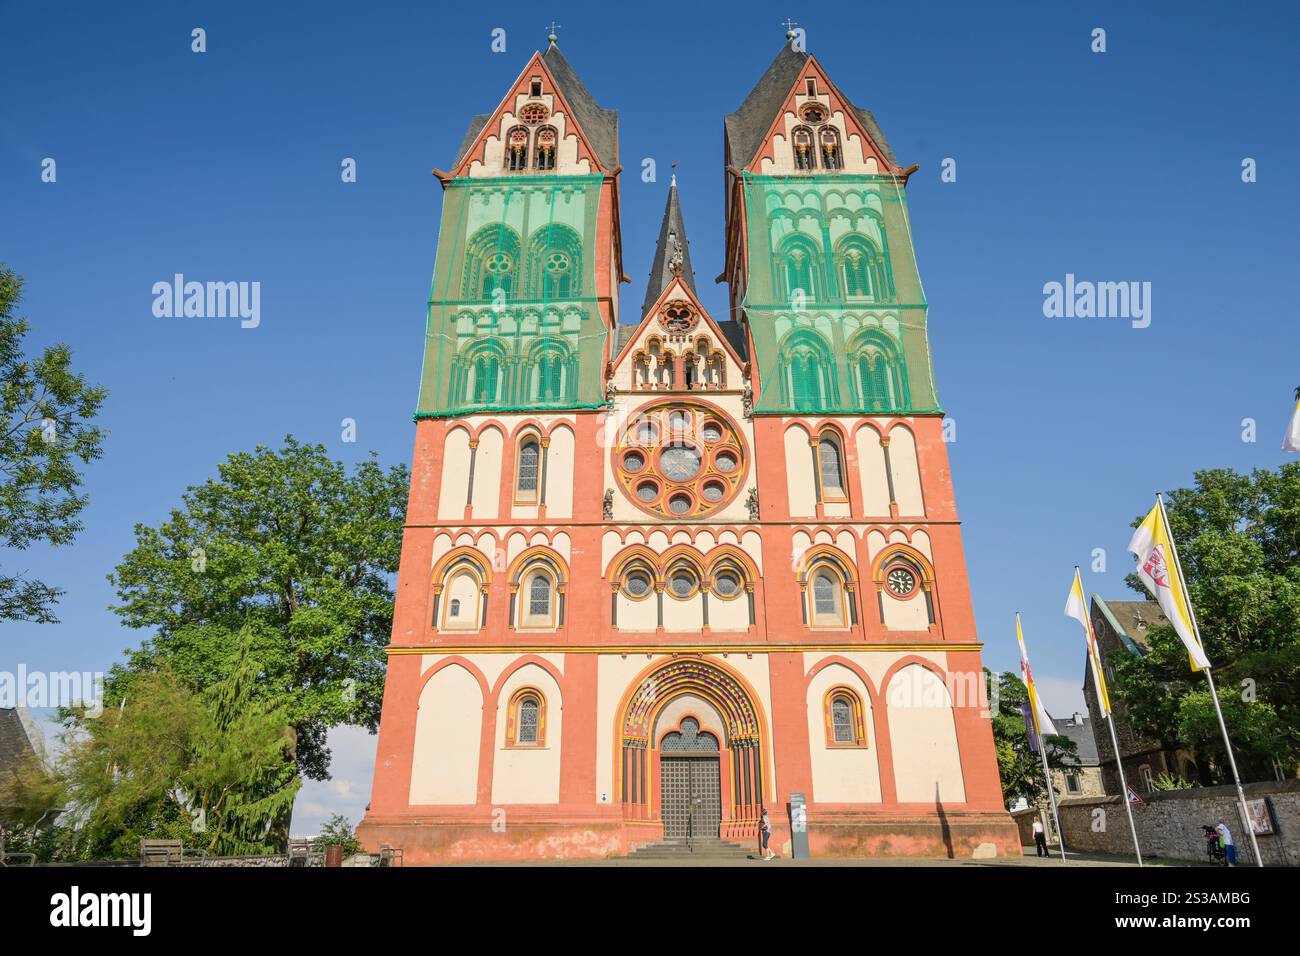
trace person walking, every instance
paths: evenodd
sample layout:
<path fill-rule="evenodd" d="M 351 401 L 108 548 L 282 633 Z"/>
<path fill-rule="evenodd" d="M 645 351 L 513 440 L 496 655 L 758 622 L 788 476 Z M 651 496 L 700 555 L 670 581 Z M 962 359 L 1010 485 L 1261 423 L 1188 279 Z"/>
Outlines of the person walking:
<path fill-rule="evenodd" d="M 775 858 L 775 853 L 771 850 L 769 845 L 772 831 L 772 823 L 767 810 L 764 806 L 761 810 L 760 830 L 761 834 L 762 857 L 765 861 L 769 861 Z"/>
<path fill-rule="evenodd" d="M 1049 853 L 1046 840 L 1045 829 L 1041 819 L 1036 818 L 1032 825 L 1032 829 L 1036 852 L 1036 857 L 1049 857 Z"/>
<path fill-rule="evenodd" d="M 1236 857 L 1235 848 L 1231 832 L 1225 823 L 1221 820 L 1216 826 L 1216 830 L 1219 836 L 1221 845 L 1224 851 L 1225 858 L 1228 866 L 1235 866 Z"/>

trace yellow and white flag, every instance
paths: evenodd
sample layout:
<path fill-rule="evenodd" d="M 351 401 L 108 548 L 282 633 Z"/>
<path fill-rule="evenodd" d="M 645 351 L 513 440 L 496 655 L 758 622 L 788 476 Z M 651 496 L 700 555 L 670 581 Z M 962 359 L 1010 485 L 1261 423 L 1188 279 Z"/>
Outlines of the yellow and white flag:
<path fill-rule="evenodd" d="M 1079 571 L 1076 566 L 1074 579 L 1064 611 L 1065 615 L 1078 621 L 1083 628 L 1097 699 L 1104 717 L 1111 712 L 1108 690 L 1101 665 L 1099 652 L 1095 635 L 1091 622 Z"/>
<path fill-rule="evenodd" d="M 1300 453 L 1300 389 L 1297 389 L 1297 405 L 1290 422 L 1288 430 L 1283 441 L 1282 450 L 1287 452 Z"/>
<path fill-rule="evenodd" d="M 1156 505 L 1137 528 L 1127 548 L 1136 556 L 1138 577 L 1154 597 L 1186 647 L 1193 670 L 1200 670 L 1212 666 L 1197 638 L 1188 598 L 1161 503 L 1157 501 Z"/>
<path fill-rule="evenodd" d="M 1045 735 L 1056 736 L 1057 732 L 1050 718 L 1038 697 L 1033 680 L 1021 626 L 1020 616 L 1017 612 L 1016 619 L 1016 633 L 1019 646 L 1022 676 L 1026 686 L 1036 731 L 1040 738 Z"/>

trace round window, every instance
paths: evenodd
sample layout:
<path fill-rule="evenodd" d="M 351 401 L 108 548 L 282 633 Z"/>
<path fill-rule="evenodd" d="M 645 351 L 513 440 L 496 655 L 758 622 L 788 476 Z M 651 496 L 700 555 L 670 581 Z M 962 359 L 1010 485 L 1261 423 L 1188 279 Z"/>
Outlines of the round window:
<path fill-rule="evenodd" d="M 660 465 L 665 476 L 675 482 L 688 481 L 696 476 L 700 470 L 701 460 L 700 452 L 692 446 L 683 444 L 671 445 L 663 451 L 660 457 Z"/>
<path fill-rule="evenodd" d="M 610 458 L 621 491 L 638 507 L 654 516 L 681 519 L 707 514 L 733 500 L 740 491 L 744 476 L 743 441 L 739 427 L 719 410 L 703 402 L 682 399 L 653 402 L 639 410 L 621 432 Z"/>
<path fill-rule="evenodd" d="M 633 571 L 626 576 L 625 583 L 625 587 L 626 593 L 630 596 L 638 598 L 645 596 L 649 592 L 651 585 L 650 578 L 645 572 L 639 571 Z"/>
<path fill-rule="evenodd" d="M 714 589 L 721 597 L 730 597 L 737 593 L 740 588 L 740 583 L 739 579 L 735 573 L 730 571 L 722 571 L 715 578 Z"/>
<path fill-rule="evenodd" d="M 897 596 L 904 596 L 911 594 L 916 586 L 916 580 L 912 572 L 904 568 L 897 567 L 889 571 L 886 581 L 888 589 Z"/>
<path fill-rule="evenodd" d="M 671 578 L 671 590 L 675 596 L 683 598 L 689 596 L 695 588 L 695 577 L 688 571 L 676 571 Z"/>

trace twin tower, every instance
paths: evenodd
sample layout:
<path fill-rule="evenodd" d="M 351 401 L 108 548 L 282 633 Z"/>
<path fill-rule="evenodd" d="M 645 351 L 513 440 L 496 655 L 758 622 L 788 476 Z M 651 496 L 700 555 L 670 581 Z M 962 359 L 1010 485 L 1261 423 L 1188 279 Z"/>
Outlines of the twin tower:
<path fill-rule="evenodd" d="M 675 184 L 671 187 L 641 313 L 621 315 L 622 253 L 617 113 L 600 107 L 553 41 L 531 60 L 494 111 L 474 118 L 443 184 L 443 209 L 426 332 L 411 484 L 371 805 L 360 832 L 368 846 L 402 846 L 409 862 L 619 856 L 652 844 L 717 851 L 753 847 L 764 807 L 773 819 L 777 851 L 833 855 L 989 856 L 1020 853 L 1018 835 L 1003 807 L 983 679 L 905 199 L 907 177 L 871 114 L 848 101 L 812 56 L 786 44 L 725 126 L 726 238 L 721 264 L 734 318 L 718 321 L 702 307 Z"/>

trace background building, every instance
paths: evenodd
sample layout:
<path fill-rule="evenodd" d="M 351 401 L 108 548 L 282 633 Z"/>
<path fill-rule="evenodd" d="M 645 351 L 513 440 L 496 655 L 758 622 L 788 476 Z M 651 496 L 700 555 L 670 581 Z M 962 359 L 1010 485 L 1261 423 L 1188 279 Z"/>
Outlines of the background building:
<path fill-rule="evenodd" d="M 402 845 L 407 862 L 613 855 L 665 839 L 754 844 L 762 807 L 772 810 L 779 850 L 805 825 L 813 854 L 986 856 L 1019 852 L 1015 828 L 1003 808 L 961 541 L 904 195 L 907 176 L 869 112 L 852 105 L 812 56 L 785 46 L 726 125 L 727 240 L 721 264 L 737 320 L 713 318 L 701 305 L 680 200 L 670 186 L 648 291 L 639 314 L 623 316 L 617 113 L 601 108 L 554 43 L 533 57 L 493 113 L 475 117 L 443 185 L 444 205 L 429 309 L 410 496 L 371 805 L 359 833 L 368 846 Z"/>
<path fill-rule="evenodd" d="M 1115 721 L 1115 730 L 1124 763 L 1125 778 L 1138 794 L 1154 791 L 1153 781 L 1163 773 L 1189 781 L 1208 785 L 1211 781 L 1203 776 L 1200 764 L 1192 751 L 1176 743 L 1148 739 L 1135 734 L 1125 716 L 1127 708 L 1121 694 L 1115 692 L 1113 659 L 1120 654 L 1144 655 L 1149 648 L 1146 636 L 1147 629 L 1166 620 L 1154 601 L 1106 601 L 1094 594 L 1090 612 L 1102 664 L 1109 688 Z M 1092 736 L 1100 762 L 1105 793 L 1118 796 L 1121 791 L 1110 732 L 1104 719 L 1092 722 Z M 1085 665 L 1084 696 L 1091 713 L 1101 714 L 1090 668 Z"/>

